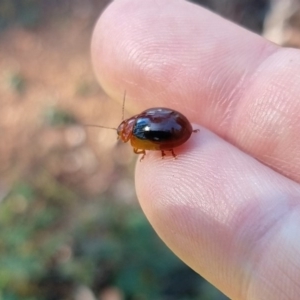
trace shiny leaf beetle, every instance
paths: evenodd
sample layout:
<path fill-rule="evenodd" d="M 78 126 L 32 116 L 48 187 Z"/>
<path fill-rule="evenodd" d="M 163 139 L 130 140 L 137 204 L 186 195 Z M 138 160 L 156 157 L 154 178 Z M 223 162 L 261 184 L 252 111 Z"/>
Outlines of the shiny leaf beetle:
<path fill-rule="evenodd" d="M 162 157 L 166 156 L 165 151 L 170 151 L 175 159 L 176 157 L 173 148 L 180 146 L 188 140 L 193 132 L 198 132 L 198 129 L 193 130 L 192 126 L 186 117 L 182 114 L 174 110 L 167 108 L 151 108 L 144 111 L 143 112 L 128 119 L 124 120 L 124 114 L 125 92 L 123 102 L 123 120 L 117 129 L 98 125 L 86 125 L 91 126 L 113 129 L 117 131 L 118 137 L 120 139 L 125 143 L 130 141 L 131 145 L 135 154 L 143 154 L 140 161 L 144 158 L 146 154 L 145 150 L 152 150 L 161 151 Z"/>

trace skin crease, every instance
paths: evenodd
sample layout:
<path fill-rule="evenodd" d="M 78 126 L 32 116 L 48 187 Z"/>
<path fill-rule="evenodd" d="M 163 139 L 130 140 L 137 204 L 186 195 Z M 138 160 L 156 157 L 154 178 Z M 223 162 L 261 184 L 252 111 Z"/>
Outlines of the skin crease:
<path fill-rule="evenodd" d="M 162 161 L 159 152 L 148 151 L 142 163 L 137 162 L 136 175 L 136 191 L 143 210 L 160 237 L 181 259 L 232 299 L 237 300 L 252 299 L 300 299 L 300 144 L 299 140 L 300 124 L 299 120 L 300 110 L 300 51 L 295 49 L 282 49 L 194 4 L 179 0 L 119 0 L 112 3 L 101 16 L 95 28 L 92 44 L 92 55 L 95 71 L 102 86 L 114 99 L 121 99 L 125 89 L 127 94 L 126 105 L 136 114 L 149 107 L 168 107 L 180 111 L 192 122 L 204 126 L 194 125 L 194 129 L 200 128 L 200 132 L 194 135 L 183 145 L 175 149 L 178 159 L 168 156 Z"/>

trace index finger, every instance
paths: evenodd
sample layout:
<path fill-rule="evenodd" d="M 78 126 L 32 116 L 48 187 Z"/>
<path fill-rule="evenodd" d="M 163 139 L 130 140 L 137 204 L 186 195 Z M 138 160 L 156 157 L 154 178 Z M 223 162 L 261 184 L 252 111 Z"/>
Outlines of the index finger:
<path fill-rule="evenodd" d="M 300 122 L 296 122 L 300 111 L 300 101 L 294 101 L 300 92 L 300 79 L 295 76 L 300 66 L 300 54 L 294 50 L 278 51 L 278 47 L 257 35 L 235 25 L 193 4 L 181 0 L 169 1 L 165 0 L 151 1 L 122 0 L 114 2 L 102 15 L 95 29 L 92 46 L 93 62 L 100 82 L 105 90 L 113 97 L 121 100 L 125 89 L 127 93 L 126 107 L 137 113 L 142 109 L 153 106 L 165 106 L 181 111 L 193 122 L 203 125 L 266 164 L 295 180 L 300 181 L 300 155 L 298 139 L 294 139 L 300 130 Z"/>
<path fill-rule="evenodd" d="M 261 62 L 276 48 L 255 34 L 249 32 L 193 4 L 182 1 L 145 1 L 141 2 L 137 1 L 126 0 L 116 2 L 103 13 L 95 29 L 92 47 L 93 60 L 99 80 L 104 89 L 111 95 L 121 99 L 125 88 L 129 97 L 138 103 L 139 108 L 159 105 L 173 107 L 183 112 L 194 122 L 208 123 L 212 125 L 219 122 L 205 118 L 212 114 L 217 121 L 223 119 L 224 111 L 238 91 Z"/>

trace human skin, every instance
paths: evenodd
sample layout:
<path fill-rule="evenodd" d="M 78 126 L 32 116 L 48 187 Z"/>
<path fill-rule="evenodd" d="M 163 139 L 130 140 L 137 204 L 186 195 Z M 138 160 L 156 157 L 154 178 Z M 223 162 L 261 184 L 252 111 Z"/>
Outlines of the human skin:
<path fill-rule="evenodd" d="M 183 261 L 233 300 L 280 299 L 300 299 L 300 86 L 300 50 L 281 48 L 246 30 L 196 5 L 180 0 L 119 0 L 114 2 L 104 11 L 95 28 L 92 44 L 92 55 L 94 67 L 100 83 L 107 93 L 114 98 L 121 100 L 125 89 L 127 94 L 126 106 L 136 114 L 149 107 L 168 107 L 182 112 L 201 131 L 193 134 L 189 141 L 182 146 L 175 149 L 178 159 L 168 156 L 162 160 L 160 152 L 148 151 L 144 160 L 136 165 L 136 190 L 142 209 L 160 237 Z"/>

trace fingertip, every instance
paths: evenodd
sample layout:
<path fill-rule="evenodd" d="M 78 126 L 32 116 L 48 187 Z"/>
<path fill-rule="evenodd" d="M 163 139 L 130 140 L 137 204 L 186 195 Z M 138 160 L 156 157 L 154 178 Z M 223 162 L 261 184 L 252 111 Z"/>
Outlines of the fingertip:
<path fill-rule="evenodd" d="M 256 278 L 256 274 L 249 274 L 256 264 L 256 255 L 255 250 L 269 242 L 274 233 L 272 229 L 275 220 L 279 220 L 293 205 L 297 205 L 299 190 L 298 185 L 265 166 L 204 128 L 200 132 L 195 134 L 181 147 L 175 149 L 178 157 L 175 161 L 171 155 L 162 160 L 158 152 L 148 152 L 143 162 L 137 162 L 136 171 L 136 190 L 142 208 L 150 222 L 161 238 L 181 259 L 232 298 L 241 300 L 247 292 L 242 284 L 245 280 L 249 280 L 249 276 Z M 250 270 L 244 266 L 250 266 Z"/>

